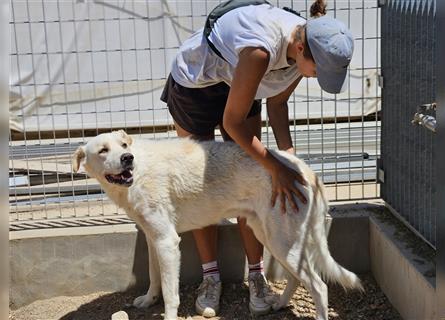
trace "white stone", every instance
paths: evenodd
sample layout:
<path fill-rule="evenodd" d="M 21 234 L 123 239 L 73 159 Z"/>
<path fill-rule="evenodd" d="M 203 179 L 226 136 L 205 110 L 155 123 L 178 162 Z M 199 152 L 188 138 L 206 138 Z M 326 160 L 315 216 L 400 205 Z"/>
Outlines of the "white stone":
<path fill-rule="evenodd" d="M 124 311 L 119 311 L 117 312 L 113 314 L 112 313 L 111 320 L 129 320 L 128 314 Z"/>

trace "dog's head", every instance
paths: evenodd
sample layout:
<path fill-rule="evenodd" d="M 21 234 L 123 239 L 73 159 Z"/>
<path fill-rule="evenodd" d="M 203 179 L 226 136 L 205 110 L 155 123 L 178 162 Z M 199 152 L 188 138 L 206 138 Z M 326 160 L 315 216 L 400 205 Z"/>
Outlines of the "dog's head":
<path fill-rule="evenodd" d="M 99 182 L 113 184 L 121 186 L 128 187 L 133 183 L 133 163 L 134 157 L 131 152 L 132 138 L 126 134 L 123 130 L 101 134 L 92 139 L 85 145 L 78 148 L 73 155 L 72 160 L 73 171 L 77 172 L 82 164 L 89 176 L 96 178 Z"/>

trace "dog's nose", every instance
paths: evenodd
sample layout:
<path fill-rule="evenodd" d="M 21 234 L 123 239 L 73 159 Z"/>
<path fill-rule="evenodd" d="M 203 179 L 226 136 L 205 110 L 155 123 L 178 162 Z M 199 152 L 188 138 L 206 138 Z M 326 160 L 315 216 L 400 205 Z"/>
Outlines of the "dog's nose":
<path fill-rule="evenodd" d="M 122 154 L 120 159 L 121 161 L 121 163 L 126 164 L 131 164 L 134 158 L 134 156 L 130 153 L 126 153 Z"/>

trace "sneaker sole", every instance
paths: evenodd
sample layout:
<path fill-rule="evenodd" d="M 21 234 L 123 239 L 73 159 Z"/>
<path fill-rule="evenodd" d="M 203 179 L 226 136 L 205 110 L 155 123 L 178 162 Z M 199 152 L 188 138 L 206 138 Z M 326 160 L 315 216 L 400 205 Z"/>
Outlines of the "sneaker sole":
<path fill-rule="evenodd" d="M 200 315 L 206 318 L 208 318 L 215 317 L 219 311 L 219 305 L 218 307 L 214 309 L 209 307 L 201 307 L 196 301 L 195 306 L 196 312 Z"/>
<path fill-rule="evenodd" d="M 253 316 L 257 316 L 269 314 L 272 310 L 272 307 L 270 306 L 266 309 L 255 309 L 251 303 L 249 301 L 249 309 L 251 313 Z"/>

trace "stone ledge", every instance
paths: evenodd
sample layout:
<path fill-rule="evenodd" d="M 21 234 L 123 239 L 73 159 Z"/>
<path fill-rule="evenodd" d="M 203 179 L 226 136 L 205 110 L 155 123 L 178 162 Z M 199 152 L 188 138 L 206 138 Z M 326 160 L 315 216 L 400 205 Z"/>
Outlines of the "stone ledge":
<path fill-rule="evenodd" d="M 371 270 L 377 282 L 385 294 L 404 319 L 414 319 L 431 320 L 436 319 L 435 267 L 433 262 L 424 256 L 416 254 L 408 245 L 408 241 L 403 234 L 401 237 L 398 226 L 381 220 L 377 215 L 370 217 L 370 248 Z"/>

